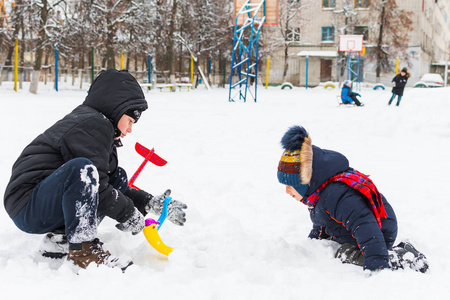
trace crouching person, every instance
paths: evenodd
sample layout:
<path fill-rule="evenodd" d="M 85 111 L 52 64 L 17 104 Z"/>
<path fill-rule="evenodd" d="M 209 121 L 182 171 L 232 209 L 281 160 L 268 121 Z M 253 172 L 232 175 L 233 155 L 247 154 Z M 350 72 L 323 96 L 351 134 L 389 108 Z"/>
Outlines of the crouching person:
<path fill-rule="evenodd" d="M 353 104 L 353 103 L 357 106 L 364 106 L 364 104 L 358 100 L 357 96 L 361 97 L 361 95 L 352 91 L 352 81 L 348 80 L 343 81 L 343 86 L 341 90 L 341 99 L 343 104 Z"/>
<path fill-rule="evenodd" d="M 365 175 L 349 166 L 349 162 L 345 156 L 338 152 L 322 149 L 312 144 L 311 138 L 305 129 L 300 126 L 294 126 L 287 131 L 281 141 L 284 151 L 279 163 L 277 175 L 280 183 L 286 185 L 286 193 L 308 206 L 313 226 L 308 238 L 333 240 L 341 244 L 335 255 L 343 262 L 362 266 L 365 269 L 373 271 L 384 269 L 396 269 L 408 266 L 418 271 L 425 272 L 428 268 L 428 264 L 424 255 L 419 252 L 409 243 L 403 242 L 393 248 L 398 231 L 396 216 L 392 207 L 370 179 Z M 403 258 L 406 252 L 412 253 L 414 258 L 410 259 Z"/>
<path fill-rule="evenodd" d="M 147 103 L 139 85 L 133 76 L 126 71 L 111 69 L 100 74 L 94 81 L 84 102 L 32 141 L 23 151 L 13 166 L 11 179 L 5 191 L 4 200 L 5 209 L 17 227 L 26 233 L 37 234 L 45 234 L 41 249 L 42 254 L 47 257 L 60 258 L 65 257 L 79 267 L 85 268 L 92 263 L 125 269 L 132 264 L 131 260 L 114 256 L 102 248 L 102 243 L 97 237 L 97 228 L 100 221 L 106 216 L 118 221 L 117 228 L 123 231 L 138 233 L 144 228 L 144 216 L 149 212 L 161 214 L 164 198 L 171 194 L 169 189 L 162 195 L 156 196 L 128 187 L 127 173 L 118 165 L 117 147 L 121 146 L 120 139 L 132 132 L 132 127 L 147 108 Z M 183 225 L 186 219 L 184 209 L 188 207 L 181 202 L 172 200 L 168 212 L 168 219 L 179 225 Z"/>

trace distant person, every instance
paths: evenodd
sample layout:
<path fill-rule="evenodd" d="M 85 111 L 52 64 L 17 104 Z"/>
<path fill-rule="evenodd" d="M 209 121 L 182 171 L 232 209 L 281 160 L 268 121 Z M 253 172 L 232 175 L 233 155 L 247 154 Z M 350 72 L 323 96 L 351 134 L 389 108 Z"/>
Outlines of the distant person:
<path fill-rule="evenodd" d="M 120 230 L 135 234 L 141 232 L 145 225 L 145 215 L 150 212 L 154 214 L 161 214 L 165 197 L 170 196 L 170 189 L 161 195 L 154 196 L 144 191 L 128 187 L 128 179 L 125 170 L 119 166 L 117 147 L 121 146 L 121 138 L 125 138 L 147 107 L 147 102 L 140 86 L 134 77 L 125 70 L 110 69 L 101 73 L 93 82 L 83 103 L 34 139 L 23 151 L 13 166 L 11 178 L 6 188 L 4 199 L 5 209 L 17 227 L 26 233 L 35 234 L 45 234 L 40 250 L 43 256 L 54 258 L 67 257 L 68 261 L 79 267 L 84 268 L 91 264 L 102 265 L 124 269 L 133 263 L 130 259 L 112 256 L 108 251 L 103 249 L 102 243 L 97 237 L 97 227 L 105 216 L 117 221 L 116 227 Z M 168 209 L 168 219 L 178 225 L 183 225 L 186 220 L 184 210 L 187 206 L 179 201 L 172 200 Z"/>
<path fill-rule="evenodd" d="M 419 252 L 408 242 L 402 242 L 394 247 L 398 229 L 396 216 L 392 207 L 368 176 L 350 167 L 348 159 L 342 154 L 335 151 L 323 149 L 313 145 L 308 132 L 301 126 L 293 126 L 284 135 L 281 140 L 284 151 L 279 162 L 277 176 L 280 183 L 286 186 L 286 193 L 308 207 L 313 227 L 308 238 L 331 240 L 341 244 L 334 255 L 344 263 L 351 263 L 372 271 L 384 269 L 396 269 L 408 266 L 417 271 L 424 272 L 428 269 L 428 264 L 425 256 Z"/>
<path fill-rule="evenodd" d="M 407 67 L 404 67 L 399 74 L 398 74 L 393 78 L 391 82 L 395 82 L 392 91 L 392 96 L 389 101 L 387 105 L 391 105 L 396 96 L 398 97 L 397 101 L 396 106 L 399 106 L 403 95 L 404 89 L 410 76 L 410 75 L 407 71 Z"/>
<path fill-rule="evenodd" d="M 352 91 L 352 81 L 348 80 L 343 81 L 343 86 L 341 92 L 341 99 L 343 104 L 350 104 L 354 103 L 358 106 L 364 106 L 364 104 L 360 102 L 357 98 L 357 96 L 361 97 L 361 95 Z"/>

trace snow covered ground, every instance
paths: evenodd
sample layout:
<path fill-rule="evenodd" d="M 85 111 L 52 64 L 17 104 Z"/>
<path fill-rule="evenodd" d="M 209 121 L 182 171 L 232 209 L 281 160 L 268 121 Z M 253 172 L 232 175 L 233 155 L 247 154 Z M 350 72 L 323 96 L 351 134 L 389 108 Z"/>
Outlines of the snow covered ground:
<path fill-rule="evenodd" d="M 259 87 L 258 103 L 228 102 L 228 89 L 217 88 L 209 92 L 202 88 L 188 92 L 151 91 L 146 93 L 149 109 L 123 141 L 124 145 L 119 151 L 120 162 L 130 176 L 143 160 L 134 150 L 135 141 L 154 149 L 169 163 L 161 168 L 148 163 L 135 184 L 154 194 L 159 194 L 171 187 L 173 197 L 188 204 L 186 225 L 180 228 L 167 221 L 159 232 L 165 244 L 175 248 L 168 258 L 157 253 L 147 242 L 142 234 L 134 236 L 118 231 L 113 220 L 106 220 L 99 226 L 99 237 L 113 254 L 131 256 L 135 263 L 124 275 L 118 270 L 92 266 L 76 275 L 66 263 L 40 257 L 37 249 L 43 235 L 28 235 L 17 229 L 4 210 L 0 208 L 0 294 L 20 299 L 100 299 L 338 299 L 449 299 L 450 264 L 447 231 L 450 212 L 450 109 L 449 88 L 433 89 L 407 89 L 400 107 L 387 106 L 391 91 L 377 91 L 367 88 L 361 90 L 365 107 L 338 107 L 336 99 L 337 90 L 295 88 L 291 90 Z M 427 256 L 431 266 L 426 275 L 408 269 L 394 272 L 388 270 L 372 275 L 353 265 L 343 265 L 333 257 L 336 246 L 333 242 L 306 239 L 311 227 L 306 206 L 293 200 L 277 181 L 276 170 L 282 151 L 279 141 L 288 127 L 295 124 L 304 125 L 309 131 L 315 145 L 342 152 L 350 159 L 351 166 L 370 176 L 394 208 L 399 221 L 399 241 L 408 239 Z M 0 190 L 2 194 L 9 179 L 11 167 L 21 151 L 32 139 L 83 101 L 87 91 L 69 90 L 60 85 L 60 92 L 51 91 L 51 86 L 41 86 L 38 95 L 28 94 L 28 86 L 15 94 L 10 83 L 4 82 L 0 87 L 0 111 L 3 129 L 0 162 L 3 171 L 0 176 Z"/>

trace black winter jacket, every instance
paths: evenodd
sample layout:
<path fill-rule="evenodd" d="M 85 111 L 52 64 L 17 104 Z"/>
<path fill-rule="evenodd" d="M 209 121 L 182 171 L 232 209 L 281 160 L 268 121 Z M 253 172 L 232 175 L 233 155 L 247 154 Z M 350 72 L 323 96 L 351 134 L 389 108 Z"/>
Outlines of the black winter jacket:
<path fill-rule="evenodd" d="M 120 222 L 127 220 L 134 210 L 133 202 L 109 184 L 109 177 L 117 170 L 118 162 L 115 141 L 115 130 L 120 119 L 124 112 L 130 109 L 137 109 L 144 111 L 148 106 L 141 88 L 134 78 L 128 72 L 111 69 L 99 75 L 93 83 L 83 104 L 79 106 L 32 141 L 23 151 L 13 166 L 11 178 L 4 195 L 4 204 L 7 212 L 12 219 L 23 208 L 31 197 L 33 189 L 43 180 L 66 162 L 74 158 L 83 157 L 88 159 L 96 166 L 100 178 L 98 214 L 108 216 Z"/>
<path fill-rule="evenodd" d="M 405 77 L 400 74 L 402 73 L 398 73 L 392 80 L 393 83 L 394 81 L 394 86 L 392 90 L 392 93 L 397 95 L 402 96 L 409 77 L 409 73 L 406 73 Z"/>
<path fill-rule="evenodd" d="M 364 261 L 363 268 L 371 270 L 376 270 L 382 268 L 389 268 L 388 250 L 393 246 L 397 233 L 397 225 L 395 213 L 392 208 L 383 196 L 384 205 L 388 215 L 388 219 L 382 219 L 382 231 L 379 227 L 366 199 L 361 193 L 341 182 L 332 182 L 327 185 L 322 192 L 320 197 L 314 208 L 309 208 L 310 216 L 313 223 L 313 229 L 310 234 L 309 238 L 330 238 L 340 243 L 350 243 L 359 246 L 364 255 Z M 349 162 L 345 156 L 337 152 L 313 146 L 313 154 L 312 175 L 309 188 L 304 197 L 307 197 L 314 192 L 326 181 L 335 174 L 345 171 L 349 168 Z"/>

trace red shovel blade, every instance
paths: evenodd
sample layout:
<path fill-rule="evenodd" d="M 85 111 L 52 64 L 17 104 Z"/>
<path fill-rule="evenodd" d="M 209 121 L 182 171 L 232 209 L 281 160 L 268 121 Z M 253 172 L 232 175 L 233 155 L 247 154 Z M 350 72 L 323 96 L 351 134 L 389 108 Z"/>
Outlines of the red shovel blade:
<path fill-rule="evenodd" d="M 164 166 L 167 162 L 167 161 L 163 159 L 155 153 L 154 154 L 154 149 L 150 150 L 139 143 L 136 143 L 135 148 L 136 151 L 147 160 L 158 166 Z"/>

